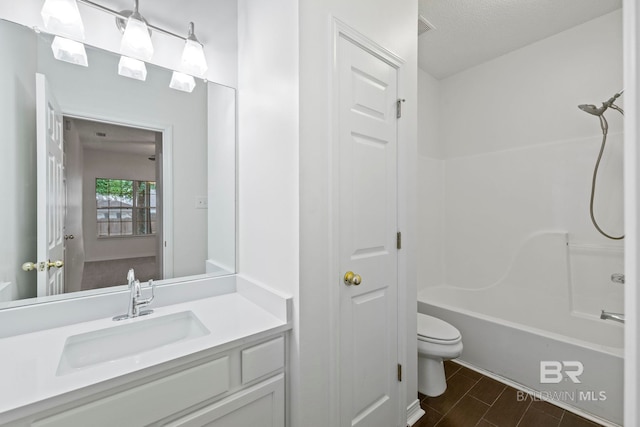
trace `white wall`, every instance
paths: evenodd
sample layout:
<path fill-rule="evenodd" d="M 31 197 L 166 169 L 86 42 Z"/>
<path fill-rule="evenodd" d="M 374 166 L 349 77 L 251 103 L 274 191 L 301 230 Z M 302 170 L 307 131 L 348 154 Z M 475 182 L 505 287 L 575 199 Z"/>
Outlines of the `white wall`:
<path fill-rule="evenodd" d="M 440 141 L 440 82 L 423 70 L 418 69 L 418 120 L 417 215 L 417 233 L 420 237 L 417 241 L 417 265 L 418 289 L 440 284 L 444 281 L 444 267 L 444 181 L 445 165 L 443 145 Z"/>
<path fill-rule="evenodd" d="M 0 81 L 11 83 L 1 86 L 0 99 L 0 128 L 3 132 L 3 136 L 0 140 L 0 153 L 2 153 L 2 163 L 0 169 L 0 207 L 0 282 L 10 282 L 15 289 L 11 292 L 21 298 L 36 297 L 36 274 L 32 272 L 23 272 L 20 267 L 26 261 L 36 262 L 36 231 L 33 225 L 36 221 L 36 185 L 35 174 L 31 174 L 30 170 L 35 170 L 35 143 L 36 139 L 35 118 L 35 90 L 36 50 L 35 38 L 22 37 L 25 33 L 32 34 L 29 30 L 16 26 L 0 26 L 0 55 L 3 59 L 0 69 Z M 14 62 L 12 58 L 21 58 Z"/>
<path fill-rule="evenodd" d="M 85 260 L 83 220 L 83 191 L 84 153 L 75 124 L 71 121 L 65 120 L 64 144 L 65 158 L 66 194 L 65 234 L 74 236 L 74 238 L 65 241 L 65 287 L 67 292 L 81 291 L 82 278 Z"/>
<path fill-rule="evenodd" d="M 416 35 L 417 1 L 344 1 L 240 0 L 238 10 L 239 21 L 238 106 L 239 134 L 239 273 L 285 292 L 294 294 L 294 329 L 291 353 L 291 413 L 293 426 L 326 426 L 334 424 L 337 393 L 329 388 L 332 352 L 331 336 L 330 287 L 336 283 L 328 274 L 330 262 L 330 173 L 329 156 L 331 119 L 330 108 L 332 49 L 331 16 L 335 16 L 406 60 L 400 79 L 400 95 L 407 99 L 399 137 L 405 147 L 401 152 L 402 167 L 400 181 L 403 192 L 400 202 L 405 208 L 399 222 L 408 235 L 405 241 L 406 253 L 412 254 L 415 222 L 413 201 L 415 172 L 417 87 L 417 40 Z M 400 311 L 409 337 L 415 337 L 416 290 L 415 285 L 415 263 L 408 254 L 399 268 L 408 273 L 401 283 L 402 301 L 408 309 Z M 413 338 L 406 346 L 407 401 L 414 402 L 417 391 L 415 381 L 417 354 Z"/>
<path fill-rule="evenodd" d="M 298 2 L 294 0 L 238 0 L 238 178 L 238 269 L 240 275 L 288 294 L 296 294 L 299 286 L 299 163 L 298 156 L 299 144 L 298 121 L 299 110 L 298 89 L 299 76 L 298 63 Z M 294 314 L 294 328 L 289 359 L 289 384 L 287 408 L 288 415 L 299 412 L 296 384 L 300 375 L 300 365 L 298 359 L 298 337 L 301 325 Z M 305 406 L 315 406 L 315 402 L 305 399 Z M 294 311 L 301 310 L 296 301 Z M 293 426 L 303 425 L 294 421 Z"/>
<path fill-rule="evenodd" d="M 533 232 L 547 230 L 568 231 L 570 243 L 620 247 L 621 243 L 602 238 L 590 223 L 588 207 L 592 172 L 600 146 L 601 132 L 597 118 L 578 110 L 577 104 L 598 104 L 622 89 L 622 40 L 621 11 L 616 11 L 440 81 L 439 143 L 444 154 L 444 243 L 445 275 L 442 281 L 451 285 L 474 288 L 491 285 L 504 274 L 514 251 Z M 596 198 L 596 215 L 602 226 L 612 234 L 622 234 L 622 120 L 616 111 L 608 111 L 605 116 L 610 120 L 609 141 L 600 169 Z M 434 198 L 428 176 L 438 172 L 438 166 L 431 165 L 434 171 L 422 173 L 420 206 L 428 206 L 427 198 Z M 436 284 L 441 277 L 437 271 L 429 272 L 421 270 L 420 282 L 422 287 Z M 420 159 L 426 167 L 433 160 L 426 155 Z M 426 230 L 420 236 L 425 242 L 430 238 Z M 424 141 L 424 153 L 433 152 Z M 424 87 L 429 87 L 430 81 L 423 81 Z M 429 256 L 424 250 L 420 256 Z M 618 103 L 623 106 L 624 96 Z"/>
<path fill-rule="evenodd" d="M 441 83 L 441 135 L 446 157 L 451 158 L 598 135 L 598 126 L 587 126 L 591 122 L 575 106 L 585 103 L 598 103 L 607 99 L 622 88 L 622 44 L 621 9 L 445 79 Z M 614 129 L 620 129 L 621 119 L 611 114 Z"/>
<path fill-rule="evenodd" d="M 415 266 L 413 255 L 415 246 L 415 180 L 417 88 L 417 41 L 416 26 L 418 6 L 417 1 L 355 0 L 310 0 L 299 3 L 300 72 L 300 287 L 295 298 L 298 309 L 298 335 L 297 348 L 299 378 L 292 391 L 295 399 L 292 404 L 294 425 L 323 426 L 337 425 L 338 392 L 329 383 L 335 362 L 335 347 L 331 340 L 335 338 L 339 325 L 331 324 L 331 287 L 337 286 L 337 280 L 329 274 L 330 266 L 336 261 L 330 258 L 331 215 L 336 207 L 331 205 L 330 185 L 332 120 L 331 105 L 332 84 L 330 80 L 333 62 L 332 17 L 336 18 L 398 55 L 406 61 L 399 74 L 399 95 L 406 100 L 403 109 L 403 117 L 399 122 L 399 181 L 401 214 L 399 218 L 399 226 L 403 233 L 403 251 L 398 270 L 407 274 L 400 279 L 400 303 L 407 309 L 400 308 L 400 325 L 405 325 L 406 337 L 401 334 L 400 354 L 402 360 L 406 357 L 404 386 L 406 402 L 400 402 L 404 410 L 417 397 L 416 301 Z"/>
<path fill-rule="evenodd" d="M 239 248 L 239 271 L 244 276 L 290 294 L 298 287 L 298 81 L 297 4 L 296 0 L 239 0 L 238 5 L 239 33 L 238 122 Z"/>
<path fill-rule="evenodd" d="M 95 184 L 96 178 L 124 179 L 142 181 L 156 181 L 155 162 L 149 160 L 147 155 L 89 149 L 84 148 L 83 197 L 83 221 L 85 260 L 88 262 L 153 256 L 157 256 L 157 236 L 147 236 L 104 238 L 97 238 L 97 218 Z"/>
<path fill-rule="evenodd" d="M 237 80 L 237 15 L 236 0 L 218 0 L 214 2 L 207 0 L 194 0 L 182 3 L 178 8 L 172 0 L 163 1 L 157 0 L 151 2 L 141 2 L 140 11 L 150 23 L 186 36 L 188 22 L 195 21 L 196 35 L 204 45 L 209 68 L 207 75 L 208 80 L 235 87 Z M 115 52 L 119 52 L 121 36 L 115 24 L 113 16 L 80 3 L 79 8 L 84 24 L 87 44 Z M 35 27 L 45 28 L 40 13 L 43 0 L 21 0 L 19 8 L 12 2 L 0 2 L 0 18 L 23 24 L 30 28 Z M 171 69 L 179 69 L 184 41 L 154 31 L 152 38 L 154 53 L 151 63 Z M 106 6 L 116 10 L 131 9 L 132 1 L 109 1 Z"/>

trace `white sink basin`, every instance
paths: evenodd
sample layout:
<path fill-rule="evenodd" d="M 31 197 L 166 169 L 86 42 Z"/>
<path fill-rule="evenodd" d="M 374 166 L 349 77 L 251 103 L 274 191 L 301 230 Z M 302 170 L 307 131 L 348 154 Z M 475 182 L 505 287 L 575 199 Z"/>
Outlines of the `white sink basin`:
<path fill-rule="evenodd" d="M 66 340 L 57 371 L 57 375 L 64 375 L 81 369 L 131 356 L 162 347 L 209 334 L 209 331 L 191 311 L 186 311 L 168 315 L 155 317 L 151 315 L 132 320 L 127 320 L 108 328 L 71 336 Z"/>

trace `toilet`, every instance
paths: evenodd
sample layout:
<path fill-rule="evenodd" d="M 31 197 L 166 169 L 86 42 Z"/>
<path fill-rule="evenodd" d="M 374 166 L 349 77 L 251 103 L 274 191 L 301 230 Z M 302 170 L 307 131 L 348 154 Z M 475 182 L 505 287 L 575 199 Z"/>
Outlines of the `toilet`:
<path fill-rule="evenodd" d="M 461 334 L 455 327 L 445 321 L 418 312 L 417 316 L 418 348 L 418 391 L 423 394 L 432 397 L 440 396 L 447 388 L 444 367 L 444 360 L 454 359 L 461 355 L 463 347 Z"/>

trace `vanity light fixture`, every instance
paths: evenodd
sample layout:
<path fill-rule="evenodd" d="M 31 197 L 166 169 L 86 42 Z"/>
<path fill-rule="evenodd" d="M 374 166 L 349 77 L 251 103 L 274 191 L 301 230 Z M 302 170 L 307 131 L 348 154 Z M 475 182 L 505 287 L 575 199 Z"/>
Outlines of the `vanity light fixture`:
<path fill-rule="evenodd" d="M 84 26 L 78 8 L 76 0 L 46 0 L 41 10 L 41 14 L 44 23 L 45 29 L 55 35 L 54 40 L 51 46 L 56 59 L 78 65 L 88 66 L 88 61 L 86 51 L 83 44 L 74 40 L 84 40 Z"/>
<path fill-rule="evenodd" d="M 203 46 L 195 36 L 194 23 L 190 21 L 188 31 L 188 35 L 186 39 L 181 61 L 182 69 L 184 73 L 201 77 L 205 76 L 208 69 L 206 58 L 204 53 Z"/>
<path fill-rule="evenodd" d="M 84 26 L 78 8 L 76 0 L 46 0 L 41 10 L 41 15 L 43 19 L 45 27 L 51 33 L 68 38 L 79 40 L 84 40 Z"/>
<path fill-rule="evenodd" d="M 139 12 L 139 0 L 134 0 L 133 10 L 116 11 L 90 0 L 45 0 L 41 12 L 46 30 L 55 36 L 52 48 L 56 59 L 88 67 L 88 63 L 85 47 L 80 41 L 84 39 L 84 28 L 78 7 L 78 2 L 115 16 L 117 26 L 123 33 L 120 46 L 121 58 L 118 65 L 118 74 L 138 80 L 146 80 L 147 70 L 144 61 L 150 61 L 154 51 L 151 36 L 151 30 L 181 39 L 185 42 L 178 71 L 173 71 L 170 88 L 192 93 L 196 84 L 194 76 L 205 79 L 208 68 L 203 46 L 195 35 L 193 22 L 189 23 L 187 38 L 162 28 L 149 24 Z"/>
<path fill-rule="evenodd" d="M 83 44 L 79 42 L 59 36 L 55 36 L 51 46 L 55 58 L 59 60 L 87 67 L 88 65 L 88 61 L 85 48 Z"/>
<path fill-rule="evenodd" d="M 173 89 L 179 90 L 185 92 L 189 92 L 189 93 L 193 91 L 196 85 L 194 77 L 190 75 L 176 71 L 174 71 L 172 75 L 171 81 L 169 87 Z"/>
<path fill-rule="evenodd" d="M 147 22 L 138 11 L 138 0 L 134 0 L 134 7 L 132 12 L 126 11 L 121 12 L 124 16 L 128 15 L 121 42 L 120 50 L 123 55 L 145 61 L 151 60 L 153 53 L 153 46 L 150 37 L 151 33 L 148 27 Z M 120 23 L 119 18 L 116 23 Z"/>
<path fill-rule="evenodd" d="M 147 71 L 146 66 L 144 62 L 136 59 L 125 56 L 121 56 L 118 66 L 118 74 L 122 76 L 127 77 L 138 80 L 145 81 L 147 76 Z"/>

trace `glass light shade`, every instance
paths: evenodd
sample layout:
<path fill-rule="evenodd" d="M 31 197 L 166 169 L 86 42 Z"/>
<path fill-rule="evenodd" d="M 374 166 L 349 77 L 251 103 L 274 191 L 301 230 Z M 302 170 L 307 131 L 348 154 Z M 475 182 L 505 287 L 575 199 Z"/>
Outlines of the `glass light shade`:
<path fill-rule="evenodd" d="M 182 61 L 181 63 L 182 71 L 189 74 L 201 77 L 205 77 L 208 68 L 202 44 L 195 41 L 187 39 L 184 48 L 182 55 Z"/>
<path fill-rule="evenodd" d="M 87 55 L 83 44 L 75 41 L 58 36 L 56 36 L 53 41 L 51 46 L 56 59 L 78 65 L 88 67 L 88 62 Z"/>
<path fill-rule="evenodd" d="M 141 61 L 131 58 L 125 56 L 121 56 L 118 67 L 118 71 L 119 75 L 127 77 L 138 80 L 145 81 L 147 76 L 147 71 L 145 63 Z"/>
<path fill-rule="evenodd" d="M 46 0 L 41 10 L 41 15 L 43 19 L 45 27 L 49 32 L 74 39 L 83 40 L 85 36 L 83 23 L 79 11 L 76 0 Z"/>
<path fill-rule="evenodd" d="M 174 70 L 170 84 L 170 88 L 191 93 L 194 89 L 196 84 L 195 80 L 192 76 L 175 71 Z"/>
<path fill-rule="evenodd" d="M 133 17 L 129 17 L 127 23 L 121 42 L 121 46 L 120 50 L 123 55 L 145 61 L 149 61 L 153 55 L 153 47 L 147 26 L 144 22 Z"/>

